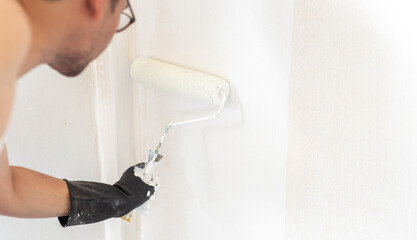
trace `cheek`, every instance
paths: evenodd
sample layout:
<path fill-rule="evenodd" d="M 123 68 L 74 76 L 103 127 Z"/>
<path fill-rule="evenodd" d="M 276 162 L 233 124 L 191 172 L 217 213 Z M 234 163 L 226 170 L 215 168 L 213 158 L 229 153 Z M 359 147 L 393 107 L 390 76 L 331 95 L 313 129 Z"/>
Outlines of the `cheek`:
<path fill-rule="evenodd" d="M 112 25 L 111 28 L 108 24 L 105 29 L 104 26 L 96 36 L 95 38 L 92 42 L 89 60 L 92 61 L 98 57 L 107 47 L 111 41 L 114 34 L 113 27 Z"/>
<path fill-rule="evenodd" d="M 102 28 L 103 30 L 102 35 L 101 33 L 102 38 L 101 45 L 102 43 L 102 47 L 106 48 L 109 44 L 116 33 L 118 27 L 119 21 L 119 16 L 117 16 L 109 20 L 108 23 Z"/>
<path fill-rule="evenodd" d="M 119 12 L 119 11 L 116 10 L 115 13 L 119 13 L 119 14 L 114 14 L 114 16 L 112 16 L 111 23 L 112 21 L 111 26 L 114 32 L 116 32 L 118 28 L 120 19 L 121 18 L 121 14 Z"/>
<path fill-rule="evenodd" d="M 115 33 L 115 31 L 113 27 L 111 28 L 109 28 L 109 30 L 107 32 L 103 33 L 101 40 L 99 45 L 101 49 L 100 48 L 100 52 L 104 51 L 107 48 L 111 41 Z"/>
<path fill-rule="evenodd" d="M 115 15 L 109 18 L 108 19 L 108 20 L 103 23 L 101 28 L 100 29 L 100 33 L 98 34 L 97 35 L 92 47 L 94 50 L 93 52 L 94 58 L 101 54 L 108 46 L 110 43 L 117 30 L 120 16 L 115 14 Z"/>

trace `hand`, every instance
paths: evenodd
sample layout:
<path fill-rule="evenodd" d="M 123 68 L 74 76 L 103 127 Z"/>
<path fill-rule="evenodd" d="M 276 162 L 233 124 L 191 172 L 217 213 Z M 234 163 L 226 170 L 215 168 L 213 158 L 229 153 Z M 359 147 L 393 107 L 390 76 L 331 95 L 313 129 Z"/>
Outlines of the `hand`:
<path fill-rule="evenodd" d="M 139 177 L 146 183 L 150 185 L 155 187 L 155 190 L 159 187 L 158 180 L 153 177 L 153 170 L 155 162 L 155 161 L 148 163 L 148 166 L 144 163 L 139 164 L 135 167 L 134 172 L 135 172 L 135 176 Z M 150 202 L 154 199 L 154 195 L 153 194 L 149 201 L 141 205 L 137 208 L 122 217 L 121 218 L 129 222 L 131 222 L 131 220 L 137 212 L 143 215 L 148 215 L 151 204 Z M 162 158 L 162 155 L 160 155 L 160 158 Z"/>
<path fill-rule="evenodd" d="M 95 182 L 77 181 L 68 181 L 64 179 L 67 183 L 70 195 L 71 203 L 71 208 L 69 216 L 61 217 L 58 218 L 63 227 L 85 224 L 95 223 L 113 217 L 120 217 L 128 213 L 148 201 L 155 191 L 154 183 L 146 181 L 147 183 L 140 177 L 135 176 L 135 169 L 143 169 L 144 164 L 138 164 L 127 169 L 122 175 L 119 181 L 112 185 Z"/>

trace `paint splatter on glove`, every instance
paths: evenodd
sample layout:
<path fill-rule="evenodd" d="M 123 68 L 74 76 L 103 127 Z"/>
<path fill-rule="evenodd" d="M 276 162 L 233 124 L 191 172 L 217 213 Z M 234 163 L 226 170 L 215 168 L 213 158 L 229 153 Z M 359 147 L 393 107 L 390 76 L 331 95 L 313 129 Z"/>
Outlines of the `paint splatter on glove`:
<path fill-rule="evenodd" d="M 66 180 L 70 195 L 71 207 L 69 216 L 58 217 L 60 224 L 64 227 L 86 224 L 96 223 L 110 218 L 123 216 L 148 201 L 153 194 L 155 190 L 154 186 L 146 183 L 139 177 L 135 176 L 134 171 L 135 167 L 139 168 L 143 168 L 145 164 L 141 163 L 126 170 L 118 182 L 113 185 L 95 182 L 79 181 L 70 181 Z"/>

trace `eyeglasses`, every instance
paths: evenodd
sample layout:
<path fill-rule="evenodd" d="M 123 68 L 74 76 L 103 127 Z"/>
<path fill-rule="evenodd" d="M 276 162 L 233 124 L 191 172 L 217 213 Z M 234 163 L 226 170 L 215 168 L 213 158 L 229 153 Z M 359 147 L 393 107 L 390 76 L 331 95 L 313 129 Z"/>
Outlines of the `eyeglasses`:
<path fill-rule="evenodd" d="M 125 9 L 121 12 L 121 14 L 118 27 L 116 32 L 120 32 L 124 30 L 130 26 L 131 24 L 135 22 L 135 17 L 129 1 L 130 0 L 125 0 L 127 1 L 127 5 Z"/>

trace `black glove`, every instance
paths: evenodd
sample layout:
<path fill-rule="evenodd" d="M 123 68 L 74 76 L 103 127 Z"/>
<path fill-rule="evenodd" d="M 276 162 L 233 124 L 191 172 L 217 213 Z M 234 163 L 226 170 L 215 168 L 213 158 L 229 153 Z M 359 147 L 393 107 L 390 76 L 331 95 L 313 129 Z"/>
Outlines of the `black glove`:
<path fill-rule="evenodd" d="M 70 181 L 66 180 L 70 195 L 71 207 L 69 216 L 58 217 L 60 224 L 64 227 L 94 223 L 115 217 L 120 217 L 125 215 L 149 200 L 154 193 L 154 187 L 147 184 L 139 177 L 134 176 L 134 167 L 143 168 L 145 164 L 141 163 L 131 167 L 125 171 L 119 181 L 112 185 L 95 182 L 77 181 Z"/>

